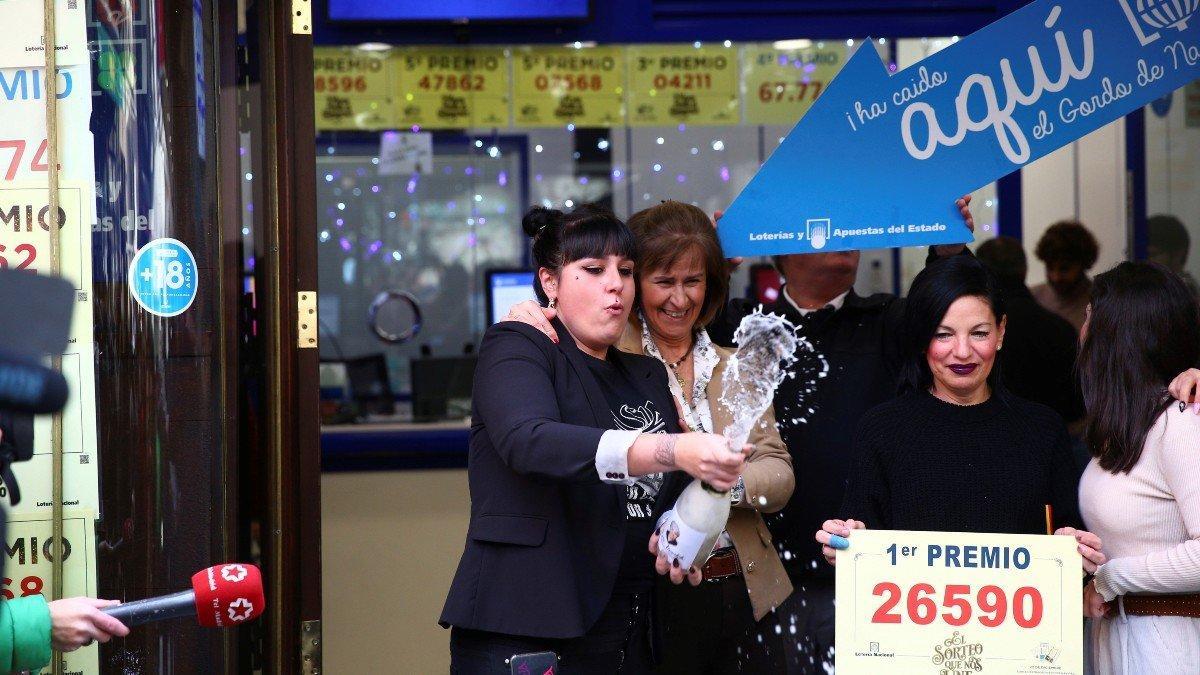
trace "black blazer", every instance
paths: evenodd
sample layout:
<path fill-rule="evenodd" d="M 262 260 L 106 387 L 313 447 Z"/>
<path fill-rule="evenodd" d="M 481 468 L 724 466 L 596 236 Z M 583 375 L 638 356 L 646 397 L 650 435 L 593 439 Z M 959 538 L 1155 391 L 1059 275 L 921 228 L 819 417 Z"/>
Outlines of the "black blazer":
<path fill-rule="evenodd" d="M 542 638 L 580 637 L 594 624 L 611 596 L 625 543 L 626 486 L 602 483 L 595 470 L 595 450 L 604 431 L 608 429 L 613 415 L 580 350 L 562 324 L 554 320 L 561 341 L 556 345 L 538 330 L 518 322 L 501 322 L 489 328 L 482 340 L 474 380 L 468 474 L 471 499 L 471 517 L 465 547 L 440 619 L 441 625 Z M 665 370 L 659 361 L 610 348 L 607 355 L 629 371 L 636 387 L 663 413 L 669 433 L 680 432 Z M 667 473 L 656 503 L 655 518 L 672 505 L 688 481 L 685 473 Z M 646 565 L 654 564 L 647 552 Z"/>

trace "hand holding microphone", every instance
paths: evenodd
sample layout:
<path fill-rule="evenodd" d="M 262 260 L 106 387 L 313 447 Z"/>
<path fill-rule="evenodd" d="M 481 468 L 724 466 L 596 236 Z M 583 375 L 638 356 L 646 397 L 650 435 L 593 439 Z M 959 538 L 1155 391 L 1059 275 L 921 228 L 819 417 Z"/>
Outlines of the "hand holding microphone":
<path fill-rule="evenodd" d="M 126 603 L 101 609 L 104 613 L 119 620 L 129 627 L 166 619 L 194 616 L 201 625 L 209 627 L 230 627 L 251 621 L 263 613 L 265 604 L 261 573 L 257 566 L 243 563 L 228 563 L 207 568 L 193 575 L 191 590 Z"/>
<path fill-rule="evenodd" d="M 118 620 L 100 610 L 117 605 L 117 601 L 82 597 L 58 600 L 48 603 L 51 617 L 51 636 L 53 649 L 62 652 L 71 652 L 96 640 L 106 644 L 113 636 L 122 637 L 128 635 L 129 629 Z"/>

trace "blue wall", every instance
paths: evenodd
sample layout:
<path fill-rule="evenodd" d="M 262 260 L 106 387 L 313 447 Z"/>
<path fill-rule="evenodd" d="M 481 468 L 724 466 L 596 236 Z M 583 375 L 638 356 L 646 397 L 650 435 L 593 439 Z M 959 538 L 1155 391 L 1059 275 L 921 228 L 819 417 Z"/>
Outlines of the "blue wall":
<path fill-rule="evenodd" d="M 582 24 L 559 26 L 548 24 L 457 26 L 438 24 L 331 24 L 327 18 L 327 0 L 314 2 L 314 37 L 317 44 L 326 45 L 378 42 L 393 44 L 468 44 L 561 43 L 579 41 L 610 43 L 676 42 L 727 40 L 749 41 L 791 38 L 908 37 L 966 35 L 1029 2 L 1024 0 L 592 0 L 592 20 Z M 359 0 L 363 2 L 377 2 L 386 0 Z"/>

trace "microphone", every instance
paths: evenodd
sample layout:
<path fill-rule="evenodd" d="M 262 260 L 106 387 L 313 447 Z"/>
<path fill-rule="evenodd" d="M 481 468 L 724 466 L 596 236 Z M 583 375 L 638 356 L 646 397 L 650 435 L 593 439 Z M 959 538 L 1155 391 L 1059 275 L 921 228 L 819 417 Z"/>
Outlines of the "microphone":
<path fill-rule="evenodd" d="M 130 602 L 103 609 L 104 613 L 116 618 L 129 627 L 162 620 L 192 616 L 203 626 L 225 628 L 248 622 L 260 616 L 266 607 L 262 583 L 261 572 L 256 565 L 241 563 L 229 563 L 206 568 L 192 576 L 192 590 Z"/>
<path fill-rule="evenodd" d="M 0 350 L 0 408 L 12 411 L 35 414 L 45 414 L 57 412 L 64 407 L 68 394 L 67 382 L 62 374 L 41 364 L 37 359 Z"/>

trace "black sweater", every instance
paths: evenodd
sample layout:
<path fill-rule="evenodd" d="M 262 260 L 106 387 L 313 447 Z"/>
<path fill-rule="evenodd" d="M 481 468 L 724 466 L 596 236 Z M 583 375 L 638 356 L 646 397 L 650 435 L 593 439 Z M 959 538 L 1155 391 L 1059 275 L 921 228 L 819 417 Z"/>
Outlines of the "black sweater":
<path fill-rule="evenodd" d="M 998 390 L 987 402 L 969 407 L 947 403 L 925 392 L 908 394 L 870 410 L 862 419 L 855 440 L 855 458 L 842 511 L 830 517 L 859 519 L 874 529 L 1046 534 L 1044 504 L 1053 505 L 1054 527 L 1079 526 L 1076 473 L 1072 459 L 1068 433 L 1059 415 L 1047 407 Z"/>

